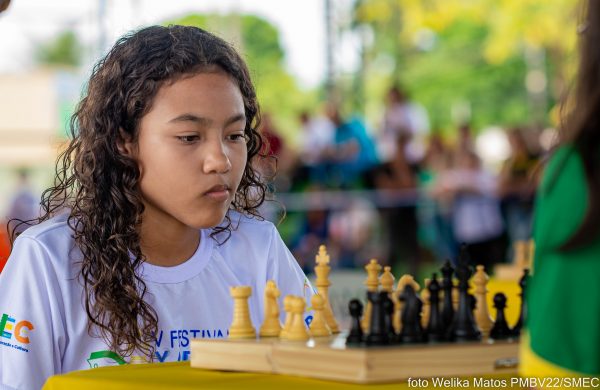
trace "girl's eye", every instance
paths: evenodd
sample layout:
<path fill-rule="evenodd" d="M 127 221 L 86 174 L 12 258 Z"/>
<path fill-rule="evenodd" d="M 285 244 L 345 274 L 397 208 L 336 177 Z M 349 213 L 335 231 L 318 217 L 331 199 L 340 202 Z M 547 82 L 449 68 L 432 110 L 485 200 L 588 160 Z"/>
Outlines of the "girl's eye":
<path fill-rule="evenodd" d="M 245 133 L 233 133 L 235 134 L 230 134 L 228 137 L 229 140 L 234 141 L 246 141 L 247 137 L 246 137 Z"/>
<path fill-rule="evenodd" d="M 177 136 L 176 138 L 180 140 L 181 142 L 185 144 L 189 144 L 193 143 L 198 140 L 199 137 L 196 135 L 186 135 L 184 136 Z"/>

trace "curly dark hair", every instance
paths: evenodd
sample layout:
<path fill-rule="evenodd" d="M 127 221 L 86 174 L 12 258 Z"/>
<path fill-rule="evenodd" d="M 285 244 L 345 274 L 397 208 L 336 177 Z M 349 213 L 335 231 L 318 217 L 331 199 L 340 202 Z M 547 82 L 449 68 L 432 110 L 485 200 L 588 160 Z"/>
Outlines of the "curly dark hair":
<path fill-rule="evenodd" d="M 151 26 L 124 36 L 94 68 L 85 94 L 71 119 L 70 126 L 72 140 L 58 158 L 54 185 L 42 194 L 43 215 L 37 222 L 49 219 L 61 209 L 69 209 L 68 224 L 72 230 L 75 243 L 82 253 L 80 275 L 85 293 L 85 307 L 89 320 L 88 333 L 98 333 L 115 352 L 127 357 L 135 351 L 153 358 L 155 336 L 159 329 L 157 312 L 144 299 L 147 288 L 138 271 L 145 258 L 140 246 L 140 228 L 144 211 L 139 185 L 140 173 L 137 162 L 119 151 L 126 139 L 137 141 L 141 118 L 150 110 L 154 98 L 162 85 L 194 73 L 219 70 L 225 72 L 237 83 L 244 101 L 248 156 L 242 179 L 230 208 L 245 214 L 260 217 L 257 209 L 265 199 L 266 187 L 253 165 L 264 144 L 258 130 L 260 114 L 255 91 L 246 65 L 233 47 L 223 40 L 199 28 L 183 26 Z M 225 222 L 213 230 L 212 237 L 222 233 L 228 238 L 233 228 L 228 213 Z"/>

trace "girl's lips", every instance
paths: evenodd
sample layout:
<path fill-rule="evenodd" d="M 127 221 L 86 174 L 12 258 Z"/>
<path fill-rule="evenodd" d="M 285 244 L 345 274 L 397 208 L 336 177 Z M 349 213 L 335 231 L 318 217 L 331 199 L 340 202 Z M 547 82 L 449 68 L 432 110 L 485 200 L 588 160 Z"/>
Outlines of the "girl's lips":
<path fill-rule="evenodd" d="M 206 192 L 205 196 L 216 201 L 222 202 L 227 200 L 229 197 L 229 191 L 225 190 L 224 191 L 220 191 Z"/>
<path fill-rule="evenodd" d="M 206 191 L 206 194 L 214 192 L 219 192 L 226 191 L 230 190 L 228 186 L 223 184 L 218 184 L 220 185 L 215 185 L 208 189 L 208 191 Z"/>
<path fill-rule="evenodd" d="M 217 185 L 212 187 L 211 187 L 204 195 L 209 198 L 219 202 L 226 201 L 229 197 L 229 187 L 224 185 Z"/>

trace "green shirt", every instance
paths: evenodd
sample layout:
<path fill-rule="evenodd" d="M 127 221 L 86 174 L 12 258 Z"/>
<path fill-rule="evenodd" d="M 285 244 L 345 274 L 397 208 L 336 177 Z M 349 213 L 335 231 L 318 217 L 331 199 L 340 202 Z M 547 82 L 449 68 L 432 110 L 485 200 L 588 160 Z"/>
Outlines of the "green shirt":
<path fill-rule="evenodd" d="M 573 147 L 565 146 L 558 149 L 549 162 L 536 199 L 534 226 L 534 238 L 536 245 L 533 276 L 530 281 L 527 292 L 528 313 L 527 324 L 531 342 L 531 350 L 543 359 L 566 369 L 589 375 L 600 374 L 600 237 L 584 248 L 564 253 L 558 250 L 559 246 L 567 241 L 582 223 L 588 207 L 588 192 L 582 160 Z"/>

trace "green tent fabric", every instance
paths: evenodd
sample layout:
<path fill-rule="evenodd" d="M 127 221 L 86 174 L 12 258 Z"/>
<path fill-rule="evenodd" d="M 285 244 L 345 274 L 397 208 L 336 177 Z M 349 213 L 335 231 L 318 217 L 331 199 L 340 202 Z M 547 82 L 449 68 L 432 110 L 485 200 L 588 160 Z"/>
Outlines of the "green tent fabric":
<path fill-rule="evenodd" d="M 536 245 L 533 274 L 527 290 L 527 328 L 530 338 L 530 349 L 537 355 L 550 363 L 584 375 L 600 375 L 600 237 L 585 248 L 563 253 L 558 250 L 559 246 L 567 241 L 582 223 L 589 203 L 589 196 L 581 158 L 573 147 L 567 145 L 558 149 L 549 161 L 537 196 L 534 223 L 534 238 Z"/>

